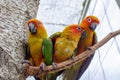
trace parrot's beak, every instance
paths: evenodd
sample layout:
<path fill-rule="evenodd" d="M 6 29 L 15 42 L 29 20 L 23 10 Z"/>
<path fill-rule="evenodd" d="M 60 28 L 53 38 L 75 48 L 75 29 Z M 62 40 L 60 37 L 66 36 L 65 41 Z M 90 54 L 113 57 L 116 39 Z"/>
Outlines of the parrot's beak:
<path fill-rule="evenodd" d="M 89 27 L 93 32 L 96 28 L 98 24 L 97 23 L 92 23 Z"/>
<path fill-rule="evenodd" d="M 34 24 L 33 23 L 29 23 L 28 27 L 29 25 L 29 31 L 33 34 L 34 34 L 38 31 L 37 30 Z"/>

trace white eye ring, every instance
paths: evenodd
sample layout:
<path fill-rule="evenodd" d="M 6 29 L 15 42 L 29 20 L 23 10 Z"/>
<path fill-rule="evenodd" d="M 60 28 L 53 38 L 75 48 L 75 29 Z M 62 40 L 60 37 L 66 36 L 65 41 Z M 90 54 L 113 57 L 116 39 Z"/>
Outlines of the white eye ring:
<path fill-rule="evenodd" d="M 78 28 L 76 29 L 80 31 L 82 29 L 80 27 L 76 27 Z"/>
<path fill-rule="evenodd" d="M 88 18 L 88 22 L 91 22 L 92 21 L 91 18 Z"/>

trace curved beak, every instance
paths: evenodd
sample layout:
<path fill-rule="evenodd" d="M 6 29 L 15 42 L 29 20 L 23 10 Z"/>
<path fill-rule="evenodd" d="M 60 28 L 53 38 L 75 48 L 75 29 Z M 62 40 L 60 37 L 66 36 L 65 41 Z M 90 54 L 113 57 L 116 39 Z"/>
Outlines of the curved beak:
<path fill-rule="evenodd" d="M 98 24 L 97 23 L 92 23 L 89 27 L 93 32 L 96 28 Z"/>
<path fill-rule="evenodd" d="M 38 31 L 37 30 L 34 24 L 33 23 L 29 23 L 28 27 L 29 25 L 29 31 L 33 34 L 34 34 Z"/>

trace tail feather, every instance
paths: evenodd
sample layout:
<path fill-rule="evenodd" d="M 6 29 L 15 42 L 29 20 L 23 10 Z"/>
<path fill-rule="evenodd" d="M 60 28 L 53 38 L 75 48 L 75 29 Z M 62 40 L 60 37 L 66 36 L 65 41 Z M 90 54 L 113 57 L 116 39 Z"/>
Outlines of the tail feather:
<path fill-rule="evenodd" d="M 75 80 L 79 80 L 88 67 L 89 66 L 94 55 L 93 53 L 90 57 L 85 60 L 85 63 L 84 61 L 80 68 L 76 76 Z"/>

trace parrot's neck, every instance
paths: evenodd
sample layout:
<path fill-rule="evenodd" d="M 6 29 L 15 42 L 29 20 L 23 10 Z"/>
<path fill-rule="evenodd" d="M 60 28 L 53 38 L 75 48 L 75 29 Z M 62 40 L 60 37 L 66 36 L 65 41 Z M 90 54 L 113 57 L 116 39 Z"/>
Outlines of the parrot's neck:
<path fill-rule="evenodd" d="M 80 38 L 80 35 L 75 35 L 71 34 L 73 35 L 69 35 L 66 37 L 70 40 L 75 41 L 73 42 L 78 42 Z"/>
<path fill-rule="evenodd" d="M 89 30 L 91 29 L 86 28 L 84 29 L 86 33 L 86 37 L 92 37 L 94 32 L 94 31 Z"/>
<path fill-rule="evenodd" d="M 46 33 L 38 34 L 40 33 L 33 34 L 29 33 L 29 38 L 39 38 L 37 39 L 41 38 L 44 39 L 42 38 L 47 38 L 47 34 Z"/>
<path fill-rule="evenodd" d="M 75 33 L 75 35 L 72 33 L 63 33 L 62 32 L 61 37 L 64 37 L 68 39 L 76 42 L 77 41 L 78 42 L 80 38 L 80 37 L 79 33 L 77 36 Z"/>
<path fill-rule="evenodd" d="M 86 37 L 92 37 L 93 35 L 93 33 L 86 33 Z"/>

